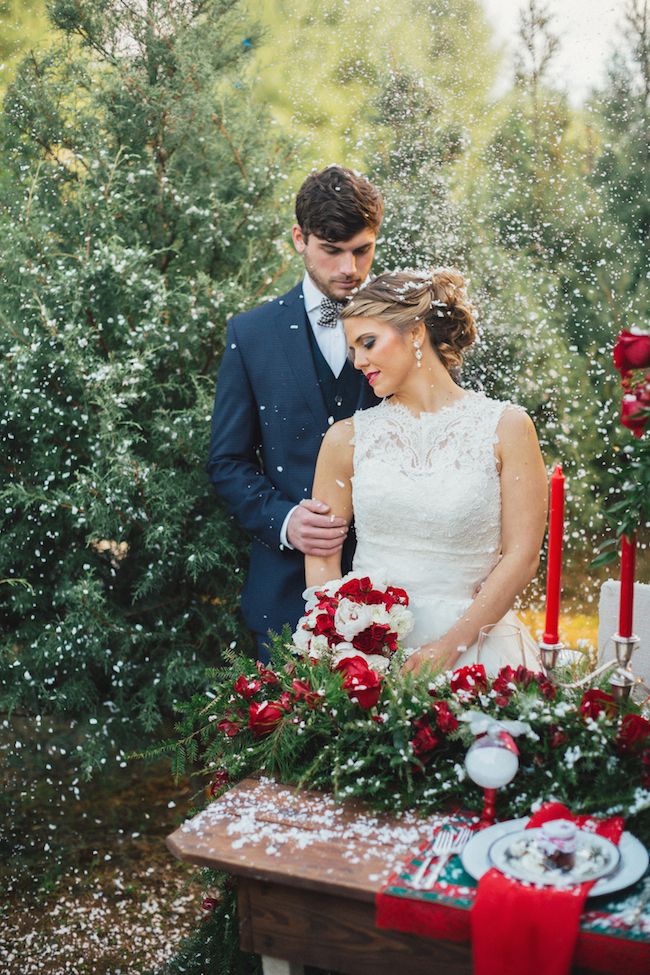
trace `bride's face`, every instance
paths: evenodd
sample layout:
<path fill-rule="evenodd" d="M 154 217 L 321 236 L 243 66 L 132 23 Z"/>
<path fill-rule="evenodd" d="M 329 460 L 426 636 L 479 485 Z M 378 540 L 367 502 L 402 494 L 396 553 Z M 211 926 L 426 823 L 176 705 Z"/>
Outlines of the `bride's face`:
<path fill-rule="evenodd" d="M 391 325 L 377 318 L 356 317 L 344 320 L 345 330 L 349 348 L 349 354 L 355 368 L 363 372 L 378 398 L 393 394 L 402 386 L 409 376 L 416 363 L 411 335 L 399 332 Z"/>

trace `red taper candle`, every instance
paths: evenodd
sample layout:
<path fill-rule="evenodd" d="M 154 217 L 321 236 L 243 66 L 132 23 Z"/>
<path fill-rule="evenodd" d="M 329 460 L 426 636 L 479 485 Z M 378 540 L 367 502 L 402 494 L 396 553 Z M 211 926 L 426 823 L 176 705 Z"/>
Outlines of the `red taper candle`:
<path fill-rule="evenodd" d="M 565 480 L 561 466 L 557 464 L 550 480 L 550 503 L 547 572 L 545 630 L 543 636 L 543 643 L 550 645 L 556 645 L 559 641 L 559 616 L 563 544 L 564 518 L 564 498 Z"/>
<path fill-rule="evenodd" d="M 618 634 L 623 637 L 631 637 L 633 630 L 633 617 L 634 587 L 636 552 L 636 532 L 629 537 L 623 536 L 621 540 L 620 596 L 619 609 L 619 621 Z"/>

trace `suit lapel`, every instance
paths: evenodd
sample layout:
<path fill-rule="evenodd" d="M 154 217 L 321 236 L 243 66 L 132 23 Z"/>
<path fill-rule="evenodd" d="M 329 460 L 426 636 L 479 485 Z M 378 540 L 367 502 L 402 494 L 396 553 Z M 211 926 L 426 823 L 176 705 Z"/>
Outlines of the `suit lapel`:
<path fill-rule="evenodd" d="M 307 329 L 311 327 L 305 309 L 301 283 L 283 298 L 278 321 L 280 341 L 283 347 L 294 376 L 297 388 L 302 394 L 320 430 L 327 429 L 327 411 L 316 372 Z"/>

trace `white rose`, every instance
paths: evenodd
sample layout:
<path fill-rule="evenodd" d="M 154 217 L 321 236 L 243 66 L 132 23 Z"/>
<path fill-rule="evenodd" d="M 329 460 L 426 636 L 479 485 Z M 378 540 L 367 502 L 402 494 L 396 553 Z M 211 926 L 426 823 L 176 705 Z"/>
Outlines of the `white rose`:
<path fill-rule="evenodd" d="M 302 620 L 299 623 L 297 628 L 292 637 L 293 645 L 301 651 L 307 651 L 312 635 L 311 631 L 303 627 Z"/>
<path fill-rule="evenodd" d="M 330 648 L 326 637 L 322 634 L 320 635 L 312 636 L 307 651 L 310 658 L 318 659 L 330 653 Z"/>
<path fill-rule="evenodd" d="M 351 641 L 354 637 L 372 624 L 373 620 L 373 607 L 356 603 L 343 597 L 340 601 L 335 614 L 334 623 L 336 632 L 346 640 Z"/>
<path fill-rule="evenodd" d="M 408 608 L 396 603 L 391 609 L 388 615 L 388 621 L 392 631 L 397 633 L 398 638 L 400 641 L 413 629 L 413 614 Z"/>

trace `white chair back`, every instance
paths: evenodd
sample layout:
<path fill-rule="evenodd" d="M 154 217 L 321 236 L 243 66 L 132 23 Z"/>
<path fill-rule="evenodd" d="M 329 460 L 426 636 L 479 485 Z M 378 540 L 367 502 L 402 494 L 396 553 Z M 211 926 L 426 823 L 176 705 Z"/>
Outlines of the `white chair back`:
<path fill-rule="evenodd" d="M 634 596 L 633 631 L 640 639 L 640 646 L 633 656 L 631 664 L 634 674 L 642 678 L 648 685 L 650 681 L 650 584 L 635 583 Z M 620 582 L 608 579 L 601 587 L 599 606 L 599 625 L 598 640 L 599 662 L 607 661 L 615 657 L 613 642 L 609 639 L 618 631 Z"/>

